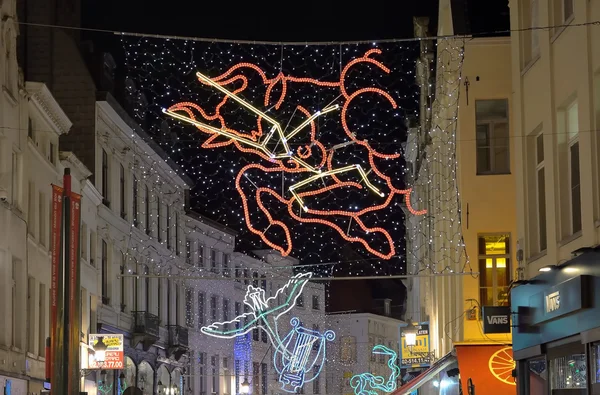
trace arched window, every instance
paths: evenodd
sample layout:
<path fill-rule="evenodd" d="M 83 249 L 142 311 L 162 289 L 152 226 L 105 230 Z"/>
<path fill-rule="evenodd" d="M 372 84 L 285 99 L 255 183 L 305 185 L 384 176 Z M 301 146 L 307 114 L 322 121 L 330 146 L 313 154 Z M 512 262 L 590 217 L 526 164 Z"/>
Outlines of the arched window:
<path fill-rule="evenodd" d="M 154 370 L 150 364 L 146 361 L 142 361 L 139 365 L 137 371 L 138 372 L 137 379 L 137 387 L 141 390 L 144 395 L 150 395 L 154 393 Z"/>

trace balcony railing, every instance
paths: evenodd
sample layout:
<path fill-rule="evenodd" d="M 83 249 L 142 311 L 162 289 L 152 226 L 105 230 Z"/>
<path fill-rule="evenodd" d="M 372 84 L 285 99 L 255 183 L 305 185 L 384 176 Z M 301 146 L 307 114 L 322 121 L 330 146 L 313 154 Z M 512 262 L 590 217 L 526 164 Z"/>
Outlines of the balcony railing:
<path fill-rule="evenodd" d="M 158 317 L 146 311 L 134 311 L 133 313 L 135 321 L 134 324 L 134 333 L 141 334 L 147 334 L 152 336 L 159 337 L 159 325 L 160 321 Z"/>
<path fill-rule="evenodd" d="M 183 354 L 187 353 L 189 348 L 188 329 L 177 325 L 167 325 L 169 341 L 169 354 L 175 357 L 176 360 L 179 360 Z"/>
<path fill-rule="evenodd" d="M 172 346 L 189 347 L 188 338 L 188 329 L 177 325 L 168 325 L 169 341 L 169 345 Z"/>
<path fill-rule="evenodd" d="M 134 344 L 142 343 L 144 350 L 148 350 L 160 337 L 159 327 L 160 321 L 159 317 L 146 311 L 133 311 L 132 314 L 134 317 L 133 340 Z"/>

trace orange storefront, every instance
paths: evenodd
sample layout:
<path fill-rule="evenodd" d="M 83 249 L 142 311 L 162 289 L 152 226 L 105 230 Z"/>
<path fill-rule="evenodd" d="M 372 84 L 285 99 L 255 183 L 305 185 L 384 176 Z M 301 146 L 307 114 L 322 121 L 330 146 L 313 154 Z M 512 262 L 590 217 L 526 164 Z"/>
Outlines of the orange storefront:
<path fill-rule="evenodd" d="M 457 344 L 455 346 L 463 393 L 464 394 L 469 394 L 469 379 L 474 386 L 477 393 L 489 393 L 492 388 L 494 394 L 501 395 L 513 395 L 517 393 L 516 386 L 516 381 L 513 374 L 515 367 L 511 345 L 497 344 Z"/>
<path fill-rule="evenodd" d="M 473 394 L 516 395 L 517 391 L 516 382 L 513 376 L 513 372 L 515 368 L 511 345 L 496 343 L 457 343 L 452 353 L 438 360 L 428 369 L 395 391 L 391 395 L 457 395 L 461 393 L 458 387 L 459 383 L 462 388 L 462 395 Z"/>

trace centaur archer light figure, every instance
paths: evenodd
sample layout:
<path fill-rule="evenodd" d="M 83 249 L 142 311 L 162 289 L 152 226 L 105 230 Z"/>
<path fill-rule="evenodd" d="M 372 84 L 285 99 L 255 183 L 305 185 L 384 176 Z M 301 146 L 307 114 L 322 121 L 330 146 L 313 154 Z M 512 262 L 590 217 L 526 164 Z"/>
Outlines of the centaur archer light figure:
<path fill-rule="evenodd" d="M 377 151 L 367 139 L 361 138 L 350 128 L 348 117 L 351 103 L 363 95 L 373 95 L 385 101 L 394 109 L 399 107 L 393 97 L 382 89 L 373 86 L 358 88 L 352 91 L 347 83 L 349 70 L 358 65 L 375 66 L 378 71 L 389 74 L 391 70 L 371 56 L 382 52 L 378 49 L 370 49 L 361 57 L 354 58 L 343 67 L 338 81 L 322 81 L 310 78 L 279 74 L 271 79 L 256 65 L 245 62 L 234 65 L 221 75 L 212 78 L 200 73 L 196 74 L 201 83 L 220 91 L 225 95 L 210 114 L 198 104 L 191 102 L 180 102 L 163 111 L 169 116 L 192 125 L 210 137 L 201 144 L 203 148 L 221 148 L 230 144 L 240 152 L 254 154 L 267 163 L 251 162 L 242 167 L 235 178 L 235 187 L 240 195 L 246 224 L 250 232 L 258 236 L 270 247 L 278 251 L 284 256 L 290 255 L 292 247 L 291 230 L 287 224 L 273 217 L 268 207 L 264 203 L 264 198 L 273 199 L 286 206 L 289 217 L 301 223 L 326 225 L 338 233 L 340 237 L 349 242 L 360 243 L 370 253 L 383 259 L 390 259 L 395 256 L 394 239 L 390 232 L 375 223 L 369 227 L 363 218 L 393 205 L 395 195 L 402 195 L 407 209 L 414 215 L 423 215 L 427 211 L 413 209 L 410 199 L 412 188 L 397 187 L 394 180 L 378 167 L 378 161 L 393 161 L 400 157 L 400 153 L 385 153 Z M 307 117 L 289 133 L 275 119 L 244 100 L 238 95 L 248 87 L 248 79 L 241 70 L 248 70 L 259 75 L 266 88 L 263 105 L 278 110 L 284 101 L 290 84 L 305 84 L 319 88 L 338 90 L 340 103 L 329 105 L 313 114 L 299 104 L 295 109 Z M 268 221 L 266 228 L 255 228 L 250 217 L 249 198 L 242 188 L 243 177 L 249 178 L 247 172 L 256 170 L 269 174 L 282 172 L 283 177 L 288 174 L 305 178 L 280 193 L 269 187 L 255 184 L 255 202 Z M 317 209 L 304 202 L 309 197 L 315 197 L 341 188 L 366 189 L 383 198 L 364 207 L 347 210 L 341 208 Z M 318 139 L 315 120 L 321 116 L 338 110 L 340 114 L 342 136 L 348 140 L 327 149 Z M 256 130 L 239 131 L 229 127 L 220 111 L 227 101 L 236 103 L 256 118 Z M 367 151 L 369 167 L 367 171 L 357 164 L 344 165 L 337 169 L 333 157 L 337 150 L 353 143 Z M 291 152 L 289 141 L 306 129 L 310 142 Z M 275 241 L 266 233 L 272 226 L 279 227 L 283 232 L 284 242 Z M 344 173 L 357 174 L 358 180 L 342 180 L 338 176 Z M 282 87 L 279 97 L 274 99 L 274 88 L 278 83 Z M 228 90 L 225 86 L 240 82 L 241 86 Z M 380 183 L 375 186 L 368 177 L 377 179 Z M 320 183 L 315 182 L 326 179 L 334 182 Z M 373 238 L 373 235 L 383 236 L 384 240 Z M 209 125 L 213 121 L 221 123 L 215 126 Z M 221 141 L 217 141 L 217 137 L 227 137 Z M 363 235 L 371 235 L 368 241 Z"/>
<path fill-rule="evenodd" d="M 381 197 L 386 195 L 370 182 L 364 169 L 358 164 L 346 166 L 336 169 L 323 171 L 321 168 L 313 166 L 305 162 L 300 156 L 290 149 L 288 141 L 305 128 L 314 120 L 320 116 L 339 109 L 339 105 L 331 105 L 313 114 L 289 133 L 285 133 L 280 123 L 206 76 L 198 72 L 197 76 L 200 81 L 217 89 L 271 125 L 270 131 L 260 143 L 247 137 L 231 132 L 224 128 L 217 128 L 197 120 L 185 103 L 178 103 L 163 111 L 174 118 L 191 124 L 200 129 L 224 136 L 249 146 L 263 152 L 272 159 L 290 159 L 306 170 L 314 174 L 304 180 L 289 187 L 289 190 L 303 210 L 307 212 L 308 208 L 295 190 L 314 181 L 322 178 L 356 170 L 366 186 Z M 276 144 L 276 150 L 270 150 L 267 146 L 275 134 L 280 144 Z M 184 111 L 188 116 L 179 113 L 176 111 Z"/>

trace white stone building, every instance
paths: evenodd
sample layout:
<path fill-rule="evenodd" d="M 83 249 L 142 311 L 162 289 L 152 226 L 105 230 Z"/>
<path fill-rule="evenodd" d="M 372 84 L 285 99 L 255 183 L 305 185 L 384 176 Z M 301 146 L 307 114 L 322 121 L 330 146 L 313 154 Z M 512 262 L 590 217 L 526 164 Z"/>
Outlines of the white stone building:
<path fill-rule="evenodd" d="M 388 365 L 390 357 L 386 355 L 372 353 L 373 348 L 377 345 L 383 345 L 394 351 L 399 358 L 400 336 L 400 327 L 406 325 L 403 321 L 386 316 L 367 313 L 341 313 L 328 315 L 328 322 L 330 326 L 338 334 L 335 340 L 328 348 L 328 357 L 331 367 L 327 375 L 327 394 L 353 395 L 354 393 L 349 380 L 355 375 L 363 373 L 370 373 L 376 376 L 382 376 L 387 383 L 392 373 Z M 396 383 L 399 387 L 401 377 L 397 377 Z"/>
<path fill-rule="evenodd" d="M 45 379 L 46 340 L 49 335 L 51 267 L 50 253 L 52 184 L 62 185 L 64 168 L 70 168 L 72 177 L 72 191 L 82 195 L 82 222 L 95 229 L 96 208 L 100 201 L 98 192 L 87 179 L 91 173 L 73 154 L 59 151 L 59 136 L 69 132 L 72 124 L 44 83 L 24 81 L 17 64 L 16 53 L 17 27 L 14 1 L 2 2 L 2 20 L 0 24 L 3 38 L 0 42 L 2 87 L 0 98 L 0 282 L 1 298 L 0 310 L 3 318 L 0 331 L 0 387 L 14 394 L 40 393 Z M 85 296 L 82 304 L 83 334 L 89 333 L 89 319 L 96 294 L 95 270 L 82 261 L 81 293 Z M 82 247 L 82 254 L 88 249 Z"/>
<path fill-rule="evenodd" d="M 252 330 L 245 335 L 231 339 L 217 338 L 201 333 L 199 329 L 214 322 L 228 321 L 250 310 L 243 302 L 249 285 L 264 289 L 267 297 L 274 296 L 279 288 L 291 278 L 298 261 L 269 250 L 261 250 L 245 253 L 235 252 L 235 233 L 194 213 L 188 213 L 186 221 L 188 277 L 182 277 L 186 282 L 186 320 L 193 331 L 190 337 L 193 364 L 190 370 L 189 388 L 196 394 L 240 394 L 244 383 L 249 384 L 249 392 L 253 394 L 281 394 L 278 372 L 274 368 L 274 348 L 265 331 L 261 329 Z M 296 316 L 304 328 L 325 332 L 325 294 L 323 285 L 309 282 L 294 307 L 278 321 L 278 332 L 284 336 L 291 330 L 290 319 Z M 325 394 L 325 367 L 317 379 L 305 384 L 303 394 Z M 317 355 L 317 347 L 309 352 L 314 359 Z M 319 369 L 319 364 L 312 369 Z"/>

